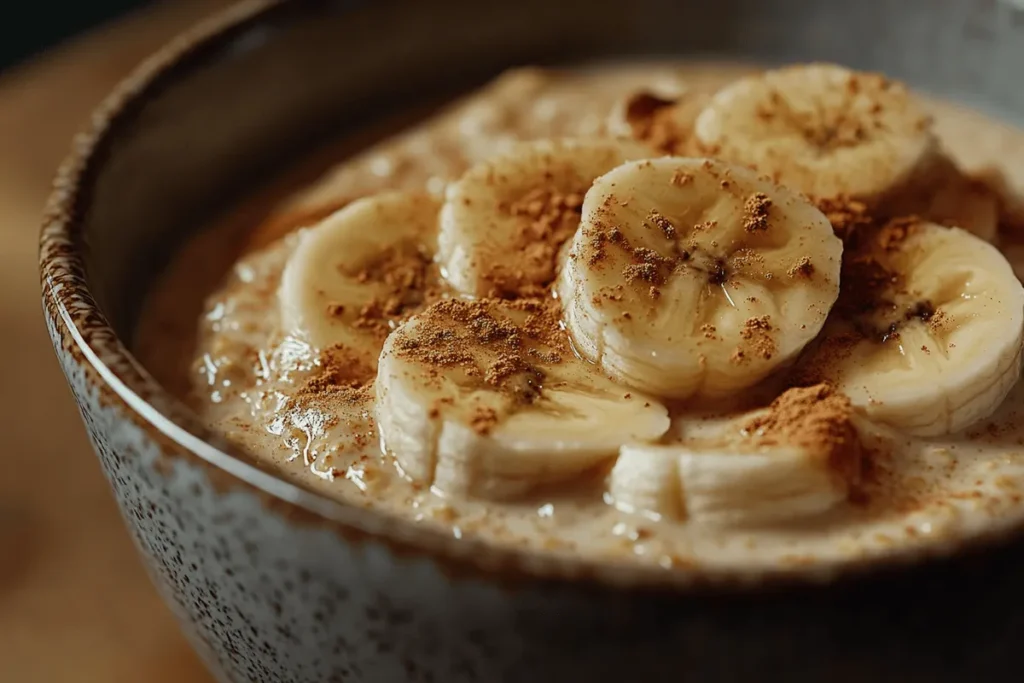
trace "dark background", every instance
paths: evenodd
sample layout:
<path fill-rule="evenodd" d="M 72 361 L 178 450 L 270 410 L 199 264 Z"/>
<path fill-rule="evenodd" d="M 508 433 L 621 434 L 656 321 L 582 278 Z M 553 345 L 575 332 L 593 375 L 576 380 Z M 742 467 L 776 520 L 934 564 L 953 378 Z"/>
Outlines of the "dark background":
<path fill-rule="evenodd" d="M 64 0 L 60 2 L 37 2 L 11 3 L 0 22 L 0 70 L 26 59 L 50 46 L 86 29 L 113 18 L 130 10 L 148 4 L 148 0 Z"/>

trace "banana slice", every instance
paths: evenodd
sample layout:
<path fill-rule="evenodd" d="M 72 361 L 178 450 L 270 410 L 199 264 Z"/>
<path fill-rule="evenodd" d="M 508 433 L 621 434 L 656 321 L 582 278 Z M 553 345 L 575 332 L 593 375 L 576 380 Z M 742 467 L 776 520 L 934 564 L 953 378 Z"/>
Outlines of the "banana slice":
<path fill-rule="evenodd" d="M 439 259 L 445 276 L 456 290 L 474 296 L 536 294 L 538 289 L 554 281 L 559 247 L 577 230 L 582 199 L 594 178 L 627 160 L 650 157 L 653 152 L 638 143 L 604 139 L 564 139 L 538 141 L 518 144 L 509 152 L 474 166 L 448 188 L 441 215 L 438 241 Z"/>
<path fill-rule="evenodd" d="M 814 387 L 793 389 L 780 396 L 769 408 L 735 421 L 733 432 L 713 443 L 673 445 L 625 445 L 609 477 L 609 492 L 614 503 L 622 509 L 673 519 L 687 518 L 694 523 L 724 525 L 752 525 L 776 523 L 824 513 L 847 499 L 852 487 L 859 481 L 863 451 L 852 419 L 853 411 L 849 400 L 825 384 Z"/>
<path fill-rule="evenodd" d="M 683 446 L 634 445 L 624 447 L 612 471 L 610 493 L 620 509 L 671 519 L 685 518 L 700 524 L 730 526 L 770 524 L 824 513 L 848 498 L 846 484 L 830 472 L 826 464 L 805 450 L 793 447 L 781 447 L 764 450 L 697 451 Z"/>
<path fill-rule="evenodd" d="M 624 442 L 656 440 L 670 427 L 666 408 L 654 399 L 623 389 L 571 353 L 552 300 L 476 301 L 450 299 L 437 303 L 409 320 L 388 338 L 380 359 L 376 383 L 378 427 L 384 444 L 407 476 L 447 494 L 499 499 L 514 497 L 542 485 L 573 478 L 614 457 Z"/>
<path fill-rule="evenodd" d="M 927 436 L 956 432 L 988 416 L 997 408 L 1020 376 L 1024 316 L 1024 290 L 1007 261 L 995 247 L 961 229 L 902 220 L 862 234 L 860 245 L 848 246 L 843 272 L 843 293 L 821 338 L 796 367 L 797 381 L 831 381 L 872 418 L 911 434 Z"/>
<path fill-rule="evenodd" d="M 385 337 L 397 320 L 419 308 L 439 282 L 432 260 L 440 202 L 426 194 L 397 192 L 389 192 L 358 200 L 329 216 L 303 234 L 284 268 L 278 294 L 283 329 L 300 336 L 315 348 L 323 349 L 336 345 L 368 352 L 368 359 L 374 362 Z"/>
<path fill-rule="evenodd" d="M 709 160 L 668 157 L 622 165 L 596 180 L 584 201 L 582 221 L 557 287 L 565 309 L 565 320 L 578 352 L 621 382 L 655 395 L 683 399 L 693 396 L 726 397 L 754 384 L 794 356 L 817 334 L 838 294 L 842 247 L 826 217 L 808 202 L 744 169 Z"/>
<path fill-rule="evenodd" d="M 625 97 L 616 104 L 609 116 L 606 127 L 610 135 L 639 140 L 655 150 L 672 155 L 684 155 L 688 153 L 696 119 L 710 100 L 710 93 L 697 90 L 684 90 L 667 91 L 663 89 L 656 91 L 643 90 Z"/>
<path fill-rule="evenodd" d="M 709 156 L 752 166 L 790 188 L 819 198 L 845 196 L 873 203 L 914 183 L 917 176 L 926 171 L 938 153 L 938 144 L 929 118 L 903 86 L 876 74 L 856 72 L 835 65 L 815 64 L 789 67 L 738 80 L 717 93 L 695 122 L 695 136 Z"/>
<path fill-rule="evenodd" d="M 636 445 L 624 445 L 609 476 L 608 492 L 614 505 L 625 512 L 645 514 L 656 518 L 679 519 L 685 517 L 680 472 L 680 459 L 684 449 L 680 446 Z"/>

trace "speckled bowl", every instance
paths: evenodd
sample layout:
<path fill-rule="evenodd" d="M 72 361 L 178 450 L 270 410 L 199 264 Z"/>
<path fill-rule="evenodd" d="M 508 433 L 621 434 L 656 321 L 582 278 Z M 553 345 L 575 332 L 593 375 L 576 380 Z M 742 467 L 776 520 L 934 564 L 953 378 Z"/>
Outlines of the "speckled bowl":
<path fill-rule="evenodd" d="M 186 34 L 139 68 L 100 108 L 58 177 L 42 231 L 41 262 L 44 308 L 53 344 L 118 503 L 155 582 L 211 670 L 223 681 L 471 682 L 524 681 L 939 681 L 1019 679 L 1016 647 L 1024 638 L 1022 547 L 1011 538 L 989 539 L 984 548 L 942 547 L 941 558 L 914 556 L 826 575 L 812 567 L 790 568 L 786 574 L 709 574 L 601 567 L 583 560 L 496 549 L 470 539 L 457 541 L 407 522 L 324 499 L 265 473 L 209 431 L 156 385 L 125 348 L 152 274 L 191 229 L 277 163 L 361 114 L 488 75 L 514 63 L 645 54 L 715 54 L 770 62 L 825 59 L 886 71 L 927 90 L 980 104 L 1006 117 L 1024 119 L 1024 10 L 1009 1 L 928 0 L 876 1 L 764 0 L 491 3 L 474 0 L 407 2 L 297 1 L 246 3 Z"/>

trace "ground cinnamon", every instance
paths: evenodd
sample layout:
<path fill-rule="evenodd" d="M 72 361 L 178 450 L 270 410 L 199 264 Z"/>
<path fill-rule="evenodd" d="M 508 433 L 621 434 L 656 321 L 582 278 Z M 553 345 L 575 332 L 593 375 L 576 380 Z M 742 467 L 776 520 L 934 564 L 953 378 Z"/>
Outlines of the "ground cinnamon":
<path fill-rule="evenodd" d="M 641 92 L 634 95 L 626 102 L 625 117 L 634 137 L 646 143 L 654 149 L 669 154 L 679 154 L 683 152 L 692 134 L 680 119 L 678 109 L 681 105 L 679 100 L 665 99 L 646 92 Z"/>
<path fill-rule="evenodd" d="M 746 320 L 743 327 L 740 331 L 741 338 L 754 355 L 764 360 L 769 360 L 776 351 L 776 345 L 771 333 L 773 329 L 770 316 L 752 317 Z"/>
<path fill-rule="evenodd" d="M 307 398 L 313 397 L 322 401 L 339 401 L 345 403 L 354 403 L 369 398 L 369 389 L 376 374 L 375 370 L 364 354 L 342 345 L 335 345 L 321 350 L 316 369 L 299 389 L 297 396 Z"/>
<path fill-rule="evenodd" d="M 806 278 L 810 278 L 813 276 L 815 269 L 809 258 L 805 256 L 800 258 L 794 266 L 790 268 L 787 272 L 790 277 L 796 278 L 801 277 Z"/>
<path fill-rule="evenodd" d="M 360 283 L 380 283 L 382 291 L 380 295 L 373 298 L 356 311 L 350 311 L 343 305 L 333 302 L 327 304 L 326 315 L 341 318 L 353 313 L 351 323 L 355 328 L 371 332 L 381 343 L 396 325 L 429 304 L 441 298 L 443 292 L 438 271 L 430 253 L 420 244 L 408 243 L 387 248 L 374 260 L 364 265 L 353 276 Z"/>
<path fill-rule="evenodd" d="M 560 363 L 568 350 L 565 336 L 559 326 L 560 311 L 555 300 L 522 299 L 512 302 L 489 299 L 474 301 L 447 299 L 434 304 L 419 315 L 414 328 L 398 330 L 395 346 L 400 356 L 417 362 L 436 372 L 443 368 L 458 368 L 470 379 L 497 391 L 514 404 L 531 404 L 539 398 L 546 371 L 544 367 Z M 473 424 L 485 425 L 494 421 L 481 419 Z"/>
<path fill-rule="evenodd" d="M 508 254 L 493 254 L 492 263 L 482 278 L 490 284 L 489 298 L 535 298 L 541 295 L 544 287 L 550 284 L 556 276 L 558 254 L 561 247 L 575 232 L 579 226 L 584 188 L 579 192 L 560 192 L 541 187 L 530 191 L 516 201 L 500 206 L 499 210 L 518 219 L 517 232 L 510 248 L 517 257 L 513 266 L 505 265 Z"/>
<path fill-rule="evenodd" d="M 676 229 L 669 219 L 656 210 L 652 210 L 648 216 L 648 221 L 652 224 L 659 228 L 667 240 L 674 240 L 677 235 Z"/>
<path fill-rule="evenodd" d="M 773 401 L 766 411 L 748 422 L 743 428 L 755 446 L 797 446 L 826 459 L 830 468 L 848 484 L 854 484 L 860 479 L 864 454 L 864 450 L 853 422 L 854 410 L 849 398 L 827 383 L 820 383 L 813 386 L 789 389 Z"/>
<path fill-rule="evenodd" d="M 769 214 L 772 203 L 771 199 L 763 192 L 758 192 L 751 195 L 744 203 L 743 222 L 744 229 L 748 232 L 761 232 L 767 230 L 769 226 L 768 221 Z"/>

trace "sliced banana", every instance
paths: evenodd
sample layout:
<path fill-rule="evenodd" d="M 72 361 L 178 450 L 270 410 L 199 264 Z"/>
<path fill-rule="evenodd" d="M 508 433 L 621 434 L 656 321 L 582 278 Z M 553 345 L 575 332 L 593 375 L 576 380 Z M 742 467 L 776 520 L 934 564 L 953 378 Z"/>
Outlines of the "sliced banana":
<path fill-rule="evenodd" d="M 685 518 L 694 523 L 722 525 L 756 525 L 776 523 L 821 514 L 845 501 L 860 475 L 862 453 L 849 401 L 824 384 L 816 387 L 789 390 L 769 408 L 736 420 L 732 433 L 713 442 L 673 445 L 625 445 L 609 477 L 609 492 L 614 503 L 624 510 L 673 519 Z"/>
<path fill-rule="evenodd" d="M 380 359 L 376 383 L 378 427 L 384 444 L 407 476 L 447 494 L 496 499 L 515 497 L 539 486 L 575 477 L 614 457 L 622 443 L 655 440 L 667 431 L 670 422 L 665 407 L 654 399 L 623 389 L 572 354 L 550 300 L 476 301 L 448 299 L 412 317 L 388 338 Z"/>
<path fill-rule="evenodd" d="M 425 193 L 387 192 L 358 200 L 329 216 L 302 234 L 284 269 L 278 292 L 283 329 L 288 333 L 299 335 L 315 348 L 322 349 L 337 345 L 356 350 L 365 350 L 374 364 L 384 338 L 395 321 L 421 306 L 429 289 L 436 286 L 439 280 L 432 262 L 440 202 Z"/>
<path fill-rule="evenodd" d="M 802 358 L 796 370 L 799 378 L 831 381 L 870 417 L 910 434 L 930 436 L 956 432 L 992 414 L 1019 378 L 1024 317 L 1024 290 L 999 250 L 963 229 L 897 220 L 874 235 L 864 237 L 865 244 L 849 252 L 844 267 L 844 292 L 819 342 Z"/>
<path fill-rule="evenodd" d="M 680 459 L 683 449 L 679 446 L 645 445 L 624 445 L 609 476 L 608 489 L 612 502 L 620 509 L 627 512 L 644 514 L 658 518 L 679 519 L 685 517 L 680 472 Z"/>
<path fill-rule="evenodd" d="M 684 155 L 688 153 L 696 119 L 710 100 L 710 93 L 704 91 L 680 89 L 645 90 L 633 93 L 619 101 L 610 113 L 606 127 L 610 135 L 639 140 L 655 150 L 672 155 Z"/>
<path fill-rule="evenodd" d="M 610 493 L 621 509 L 672 519 L 685 518 L 699 524 L 728 525 L 751 525 L 776 523 L 823 513 L 846 499 L 847 491 L 843 482 L 832 474 L 824 463 L 812 457 L 806 450 L 794 447 L 780 447 L 767 450 L 750 450 L 697 451 L 683 446 L 634 445 L 624 447 L 612 471 Z"/>
<path fill-rule="evenodd" d="M 683 399 L 693 396 L 726 397 L 756 383 L 797 354 L 817 334 L 838 294 L 842 247 L 826 217 L 808 202 L 744 169 L 709 160 L 667 157 L 625 164 L 597 179 L 585 198 L 581 224 L 558 283 L 566 323 L 578 352 L 621 382 L 655 395 Z"/>
<path fill-rule="evenodd" d="M 652 156 L 652 151 L 634 141 L 595 139 L 542 140 L 515 145 L 509 152 L 492 158 L 473 167 L 448 188 L 441 215 L 438 242 L 439 258 L 444 275 L 456 290 L 472 296 L 535 294 L 537 288 L 550 284 L 555 279 L 558 249 L 577 230 L 582 197 L 595 178 L 627 160 Z"/>
<path fill-rule="evenodd" d="M 695 122 L 695 136 L 709 156 L 752 166 L 782 184 L 817 198 L 845 196 L 872 203 L 913 184 L 937 156 L 938 145 L 928 116 L 903 86 L 877 74 L 856 72 L 829 63 L 787 67 L 739 80 L 717 93 Z"/>

